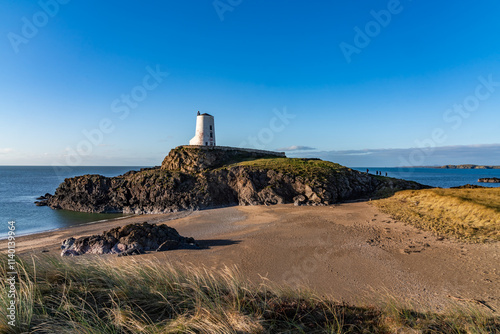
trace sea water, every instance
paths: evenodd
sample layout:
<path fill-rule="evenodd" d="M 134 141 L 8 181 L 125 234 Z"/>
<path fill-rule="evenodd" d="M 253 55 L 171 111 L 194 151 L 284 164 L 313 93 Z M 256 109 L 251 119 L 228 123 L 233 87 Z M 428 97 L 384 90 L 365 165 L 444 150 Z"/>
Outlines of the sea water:
<path fill-rule="evenodd" d="M 48 207 L 39 207 L 34 204 L 36 198 L 47 193 L 53 194 L 58 186 L 65 178 L 88 174 L 98 174 L 106 176 L 116 176 L 131 170 L 138 170 L 142 167 L 67 167 L 61 168 L 49 166 L 0 166 L 0 238 L 5 238 L 7 234 L 9 221 L 16 221 L 16 235 L 29 234 L 63 228 L 123 216 L 122 214 L 94 214 L 75 212 L 64 210 L 54 210 Z"/>
<path fill-rule="evenodd" d="M 110 177 L 120 175 L 130 170 L 138 170 L 143 167 L 82 167 L 62 168 L 47 166 L 24 166 L 20 167 L 14 166 L 0 166 L 0 238 L 5 238 L 7 234 L 9 221 L 16 221 L 16 231 L 18 235 L 29 234 L 57 229 L 124 216 L 120 214 L 96 214 L 82 213 L 63 210 L 54 210 L 47 207 L 37 207 L 34 203 L 36 198 L 47 193 L 54 194 L 56 188 L 65 178 L 88 174 L 98 174 Z M 477 183 L 477 179 L 485 177 L 500 177 L 500 169 L 493 170 L 471 169 L 467 170 L 463 169 L 395 168 L 359 167 L 354 169 L 365 172 L 368 168 L 373 175 L 377 171 L 381 171 L 382 175 L 409 180 L 432 186 L 445 188 L 467 184 L 473 184 L 499 188 L 500 184 Z"/>
<path fill-rule="evenodd" d="M 351 169 L 353 169 L 364 172 L 368 169 L 370 174 L 376 174 L 376 170 L 382 172 L 382 176 L 386 175 L 390 177 L 414 181 L 423 184 L 435 187 L 447 188 L 459 186 L 467 184 L 478 185 L 490 187 L 500 187 L 500 183 L 478 183 L 479 178 L 495 177 L 500 178 L 500 169 L 451 169 L 429 168 L 408 168 L 410 167 L 394 168 L 366 167 L 356 167 Z"/>

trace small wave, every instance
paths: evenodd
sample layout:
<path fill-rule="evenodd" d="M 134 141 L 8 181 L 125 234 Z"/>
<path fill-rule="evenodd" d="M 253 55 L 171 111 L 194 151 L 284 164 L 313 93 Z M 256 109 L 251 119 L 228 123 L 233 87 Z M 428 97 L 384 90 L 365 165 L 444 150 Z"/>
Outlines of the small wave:
<path fill-rule="evenodd" d="M 6 203 L 32 203 L 35 201 L 36 201 L 37 196 L 15 196 L 11 197 L 8 196 L 1 198 L 1 202 Z"/>

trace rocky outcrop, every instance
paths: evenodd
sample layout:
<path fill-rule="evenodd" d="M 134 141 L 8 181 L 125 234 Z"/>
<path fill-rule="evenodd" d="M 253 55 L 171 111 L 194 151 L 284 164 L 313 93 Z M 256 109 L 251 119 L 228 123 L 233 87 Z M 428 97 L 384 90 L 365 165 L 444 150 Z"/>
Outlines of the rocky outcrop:
<path fill-rule="evenodd" d="M 98 175 L 85 175 L 65 180 L 58 188 L 53 196 L 45 201 L 50 207 L 84 212 L 107 213 L 113 212 L 134 213 L 159 213 L 237 205 L 250 205 L 295 203 L 295 205 L 325 205 L 348 200 L 386 196 L 403 189 L 419 189 L 427 187 L 418 183 L 373 175 L 356 171 L 337 164 L 316 159 L 295 159 L 270 157 L 236 163 L 237 157 L 231 153 L 229 158 L 220 163 L 218 159 L 227 156 L 227 151 L 208 150 L 201 153 L 196 149 L 191 149 L 185 148 L 172 150 L 160 169 L 150 169 L 110 178 Z M 252 159 L 246 156 L 242 160 Z"/>
<path fill-rule="evenodd" d="M 47 202 L 52 196 L 51 194 L 47 193 L 46 194 L 37 198 L 36 197 L 35 205 L 40 206 L 47 206 Z"/>
<path fill-rule="evenodd" d="M 165 251 L 182 248 L 194 249 L 192 248 L 199 248 L 194 239 L 181 236 L 175 229 L 164 225 L 156 225 L 145 222 L 141 224 L 131 224 L 106 231 L 101 235 L 96 235 L 77 238 L 70 238 L 63 241 L 61 248 L 61 256 L 76 256 L 86 254 L 118 254 L 118 256 L 123 256 L 141 254 L 147 251 Z"/>
<path fill-rule="evenodd" d="M 488 188 L 488 187 L 476 185 L 467 184 L 465 185 L 453 187 L 449 187 L 452 189 L 475 189 Z"/>
<path fill-rule="evenodd" d="M 251 160 L 265 158 L 286 157 L 284 153 L 280 152 L 236 148 L 216 146 L 180 146 L 172 150 L 162 163 L 161 169 L 166 170 L 190 173 L 195 173 L 206 170 L 217 168 L 246 160 Z"/>
<path fill-rule="evenodd" d="M 500 183 L 500 178 L 492 177 L 490 178 L 482 178 L 478 179 L 478 182 L 485 183 Z"/>

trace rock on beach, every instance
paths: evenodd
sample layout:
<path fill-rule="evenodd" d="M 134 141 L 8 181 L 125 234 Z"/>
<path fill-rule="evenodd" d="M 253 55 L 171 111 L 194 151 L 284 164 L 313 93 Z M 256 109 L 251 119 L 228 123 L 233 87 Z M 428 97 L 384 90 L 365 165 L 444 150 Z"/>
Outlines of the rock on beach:
<path fill-rule="evenodd" d="M 173 228 L 166 225 L 158 225 L 145 222 L 138 224 L 130 224 L 122 227 L 118 227 L 104 232 L 100 235 L 95 235 L 76 238 L 71 237 L 63 241 L 61 247 L 61 256 L 76 256 L 86 254 L 118 254 L 118 256 L 123 256 L 141 254 L 148 251 L 165 251 L 182 248 L 196 249 L 198 245 L 193 238 L 183 237 Z"/>

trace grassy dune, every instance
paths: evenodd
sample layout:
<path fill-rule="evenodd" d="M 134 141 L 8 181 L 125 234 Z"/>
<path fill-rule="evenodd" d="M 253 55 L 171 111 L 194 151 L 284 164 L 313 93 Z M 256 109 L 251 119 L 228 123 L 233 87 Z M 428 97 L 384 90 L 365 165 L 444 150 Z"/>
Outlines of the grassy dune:
<path fill-rule="evenodd" d="M 450 236 L 463 240 L 473 242 L 500 241 L 500 188 L 460 189 L 439 189 L 434 189 L 401 191 L 389 198 L 372 202 L 383 211 L 397 219 L 423 229 L 429 230 L 439 234 Z"/>
<path fill-rule="evenodd" d="M 459 310 L 451 314 L 418 313 L 390 303 L 385 308 L 357 307 L 342 304 L 302 291 L 268 285 L 253 286 L 241 277 L 236 270 L 227 269 L 220 272 L 215 272 L 200 268 L 185 267 L 175 268 L 166 264 L 137 257 L 120 264 L 101 258 L 75 259 L 43 257 L 30 259 L 29 263 L 18 263 L 19 276 L 17 288 L 17 325 L 14 329 L 6 323 L 7 283 L 2 279 L 0 287 L 3 292 L 0 296 L 0 333 L 251 333 L 467 333 L 492 333 L 500 328 L 500 321 L 474 309 Z M 6 273 L 5 264 L 1 269 L 3 278 Z M 3 257 L 1 263 L 8 263 Z"/>

